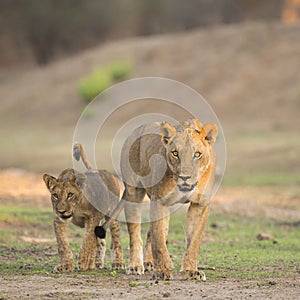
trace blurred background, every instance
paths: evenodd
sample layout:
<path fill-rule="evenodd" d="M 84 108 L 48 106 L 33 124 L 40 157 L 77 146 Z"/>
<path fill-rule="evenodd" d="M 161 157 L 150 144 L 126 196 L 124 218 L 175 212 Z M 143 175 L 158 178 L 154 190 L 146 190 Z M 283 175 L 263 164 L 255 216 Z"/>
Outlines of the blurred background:
<path fill-rule="evenodd" d="M 299 137 L 300 121 L 300 0 L 191 0 L 183 1 L 161 0 L 144 1 L 134 0 L 89 1 L 79 0 L 26 0 L 1 0 L 0 5 L 0 124 L 1 150 L 0 169 L 19 170 L 41 173 L 59 171 L 72 165 L 71 156 L 72 139 L 75 125 L 83 110 L 93 95 L 95 85 L 103 85 L 103 89 L 121 80 L 143 76 L 158 76 L 171 78 L 187 84 L 202 94 L 217 114 L 223 126 L 228 148 L 227 170 L 224 180 L 225 185 L 294 185 L 300 183 Z M 98 167 L 111 169 L 106 158 L 109 153 L 111 133 L 122 125 L 123 120 L 116 119 L 107 123 L 97 155 Z M 142 104 L 125 107 L 122 115 L 130 117 L 146 112 L 149 105 Z M 169 110 L 158 103 L 154 110 Z"/>

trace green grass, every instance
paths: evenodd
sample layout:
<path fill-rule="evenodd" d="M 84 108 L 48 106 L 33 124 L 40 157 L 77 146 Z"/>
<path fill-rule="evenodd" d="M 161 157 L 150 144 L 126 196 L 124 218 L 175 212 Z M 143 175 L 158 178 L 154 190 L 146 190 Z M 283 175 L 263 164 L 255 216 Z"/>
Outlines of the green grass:
<path fill-rule="evenodd" d="M 244 279 L 261 279 L 290 276 L 293 277 L 297 276 L 297 267 L 300 263 L 299 253 L 300 249 L 299 241 L 300 233 L 297 228 L 287 227 L 281 226 L 274 221 L 267 221 L 260 218 L 248 219 L 228 216 L 225 218 L 221 215 L 212 215 L 210 219 L 210 223 L 219 224 L 223 225 L 219 228 L 214 229 L 210 227 L 208 231 L 215 241 L 205 244 L 203 247 L 200 261 L 205 265 L 217 267 L 215 272 L 209 272 L 212 278 L 229 277 Z M 259 241 L 256 239 L 257 233 L 266 232 L 274 235 L 276 239 L 276 244 L 272 241 Z"/>
<path fill-rule="evenodd" d="M 208 241 L 202 245 L 201 254 L 199 258 L 199 264 L 216 268 L 215 271 L 205 271 L 209 281 L 217 281 L 224 277 L 259 281 L 269 279 L 299 276 L 300 253 L 300 230 L 290 225 L 282 225 L 275 220 L 259 218 L 240 218 L 234 215 L 217 213 L 211 213 L 207 230 Z M 52 274 L 53 268 L 59 260 L 58 255 L 51 255 L 47 253 L 56 250 L 56 242 L 38 244 L 21 242 L 20 236 L 34 234 L 40 237 L 55 237 L 52 225 L 52 213 L 51 208 L 36 208 L 0 206 L 0 274 L 42 274 L 54 276 L 61 276 Z M 179 212 L 172 215 L 168 240 L 168 248 L 176 270 L 178 273 L 184 249 L 185 238 L 184 234 L 185 224 L 185 213 Z M 71 247 L 75 255 L 79 252 L 82 236 L 85 231 L 71 225 Z M 85 273 L 97 276 L 118 276 L 121 271 L 111 274 L 110 267 L 110 252 L 109 248 L 110 238 L 108 234 L 106 265 L 107 269 L 91 271 Z M 121 223 L 122 242 L 126 263 L 128 263 L 129 254 L 126 224 Z M 270 233 L 275 236 L 277 243 L 270 241 L 260 241 L 256 240 L 257 233 Z M 143 238 L 145 238 L 148 224 L 143 224 L 142 229 Z M 17 222 L 15 226 L 7 226 L 15 222 Z M 75 270 L 74 274 L 79 272 Z"/>
<path fill-rule="evenodd" d="M 241 175 L 236 174 L 229 176 L 224 176 L 224 185 L 229 186 L 267 186 L 265 185 L 274 186 L 282 186 L 300 184 L 300 173 L 259 173 L 257 174 L 248 174 L 250 175 L 243 174 L 239 174 Z"/>

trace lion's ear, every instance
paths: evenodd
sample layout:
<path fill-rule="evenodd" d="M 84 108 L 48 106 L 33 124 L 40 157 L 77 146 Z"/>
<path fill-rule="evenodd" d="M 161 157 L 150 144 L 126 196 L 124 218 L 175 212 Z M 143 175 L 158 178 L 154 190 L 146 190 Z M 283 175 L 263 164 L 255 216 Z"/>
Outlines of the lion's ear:
<path fill-rule="evenodd" d="M 176 128 L 175 130 L 174 126 L 167 122 L 162 122 L 161 125 L 160 131 L 163 144 L 165 145 L 169 144 L 172 139 L 176 134 Z"/>
<path fill-rule="evenodd" d="M 186 128 L 190 128 L 195 130 L 199 133 L 200 133 L 203 127 L 202 123 L 197 119 L 189 119 L 183 122 L 183 126 Z"/>
<path fill-rule="evenodd" d="M 203 128 L 203 129 L 205 132 L 205 138 L 209 143 L 210 144 L 214 144 L 215 141 L 218 134 L 218 130 L 217 126 L 213 123 L 207 123 Z"/>
<path fill-rule="evenodd" d="M 79 188 L 83 189 L 86 183 L 86 179 L 87 179 L 85 175 L 81 173 L 76 173 L 75 177 L 76 175 L 76 177 L 75 181 Z"/>
<path fill-rule="evenodd" d="M 44 183 L 45 181 L 46 186 L 50 192 L 51 192 L 54 187 L 57 183 L 57 179 L 54 177 L 47 174 L 44 174 L 43 177 Z"/>

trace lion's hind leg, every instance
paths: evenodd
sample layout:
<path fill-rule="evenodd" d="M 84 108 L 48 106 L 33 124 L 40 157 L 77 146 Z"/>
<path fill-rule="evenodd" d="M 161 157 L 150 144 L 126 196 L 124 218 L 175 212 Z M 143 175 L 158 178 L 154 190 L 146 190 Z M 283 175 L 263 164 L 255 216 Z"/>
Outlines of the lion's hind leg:
<path fill-rule="evenodd" d="M 153 271 L 154 264 L 153 263 L 153 258 L 151 244 L 151 234 L 150 230 L 148 230 L 146 240 L 145 250 L 144 259 L 144 270 L 147 271 Z"/>
<path fill-rule="evenodd" d="M 111 223 L 110 227 L 111 235 L 111 254 L 112 262 L 111 267 L 113 270 L 124 269 L 125 265 L 123 259 L 123 253 L 121 244 L 120 231 L 120 226 L 119 221 L 115 220 Z"/>
<path fill-rule="evenodd" d="M 96 268 L 97 268 L 101 269 L 104 268 L 104 262 L 106 251 L 106 243 L 105 239 L 101 239 L 97 238 L 97 244 L 96 249 L 95 262 Z"/>
<path fill-rule="evenodd" d="M 130 186 L 126 186 L 123 197 L 125 197 L 126 202 L 125 209 L 125 213 L 130 241 L 130 262 L 125 272 L 129 275 L 140 275 L 144 273 L 143 256 L 143 242 L 141 236 L 141 208 L 140 204 L 143 200 L 146 193 L 144 189 Z"/>

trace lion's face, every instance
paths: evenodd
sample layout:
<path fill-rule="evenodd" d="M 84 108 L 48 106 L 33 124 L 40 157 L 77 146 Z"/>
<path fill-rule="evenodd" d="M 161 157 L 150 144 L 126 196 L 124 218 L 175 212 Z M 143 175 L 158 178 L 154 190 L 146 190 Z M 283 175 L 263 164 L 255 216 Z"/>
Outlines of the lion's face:
<path fill-rule="evenodd" d="M 217 128 L 215 124 L 209 123 L 203 126 L 198 120 L 194 119 L 188 121 L 183 124 L 183 128 L 181 131 L 177 131 L 172 125 L 166 122 L 161 124 L 161 129 L 162 141 L 166 149 L 166 155 L 168 167 L 169 167 L 173 174 L 173 178 L 176 180 L 179 191 L 186 192 L 192 191 L 196 186 L 201 176 L 207 169 L 212 161 L 212 151 L 213 144 L 217 135 Z"/>
<path fill-rule="evenodd" d="M 44 181 L 51 194 L 51 199 L 53 207 L 54 212 L 60 219 L 64 221 L 72 219 L 75 210 L 78 205 L 82 195 L 81 189 L 86 177 L 82 174 L 78 173 L 75 175 L 74 169 L 67 169 L 62 172 L 57 179 L 54 177 L 47 174 L 43 176 Z"/>

